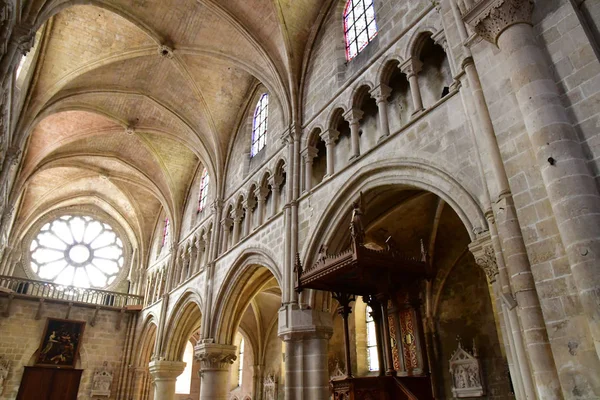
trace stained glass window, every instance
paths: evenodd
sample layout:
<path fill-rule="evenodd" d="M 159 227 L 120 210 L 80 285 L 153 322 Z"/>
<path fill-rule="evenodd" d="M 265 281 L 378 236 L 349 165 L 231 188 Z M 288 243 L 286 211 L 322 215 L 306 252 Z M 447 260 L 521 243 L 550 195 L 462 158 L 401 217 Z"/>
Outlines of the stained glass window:
<path fill-rule="evenodd" d="M 244 339 L 242 338 L 239 349 L 239 357 L 238 378 L 238 386 L 242 385 L 243 370 L 244 354 Z"/>
<path fill-rule="evenodd" d="M 104 288 L 113 283 L 124 264 L 123 243 L 111 226 L 88 216 L 77 216 L 65 215 L 45 224 L 30 244 L 31 268 L 42 280 L 54 282 L 63 285 L 69 285 L 88 288 Z"/>
<path fill-rule="evenodd" d="M 199 195 L 198 212 L 201 212 L 206 206 L 208 195 L 208 189 L 209 181 L 210 179 L 206 168 L 204 168 L 201 178 Z"/>
<path fill-rule="evenodd" d="M 349 62 L 355 57 L 374 39 L 378 31 L 375 16 L 373 0 L 348 0 L 345 7 L 344 14 L 344 27 L 346 50 L 346 57 Z"/>
<path fill-rule="evenodd" d="M 367 359 L 369 371 L 375 371 L 379 370 L 379 365 L 377 349 L 377 345 L 375 324 L 372 316 L 371 315 L 372 310 L 367 305 L 366 310 L 366 320 L 367 342 Z"/>
<path fill-rule="evenodd" d="M 268 94 L 264 93 L 260 98 L 256 106 L 253 119 L 252 143 L 251 150 L 251 156 L 254 156 L 260 152 L 266 145 L 266 138 L 268 119 Z"/>

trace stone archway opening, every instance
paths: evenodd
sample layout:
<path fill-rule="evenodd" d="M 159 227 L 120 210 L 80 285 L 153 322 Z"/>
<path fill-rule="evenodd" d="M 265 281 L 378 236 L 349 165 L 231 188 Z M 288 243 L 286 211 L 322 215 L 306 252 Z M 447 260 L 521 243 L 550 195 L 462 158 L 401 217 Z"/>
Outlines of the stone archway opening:
<path fill-rule="evenodd" d="M 436 398 L 455 398 L 457 389 L 466 389 L 480 383 L 499 398 L 508 399 L 513 397 L 501 335 L 500 321 L 495 306 L 495 297 L 483 271 L 476 263 L 469 249 L 472 239 L 456 211 L 441 198 L 430 192 L 399 185 L 387 185 L 370 189 L 362 195 L 363 212 L 361 220 L 364 231 L 364 247 L 378 251 L 388 251 L 391 247 L 409 258 L 420 259 L 429 266 L 430 276 L 409 291 L 393 289 L 379 313 L 388 321 L 388 333 L 390 345 L 386 348 L 383 330 L 371 325 L 368 301 L 358 297 L 348 318 L 351 368 L 355 377 L 374 377 L 388 375 L 403 377 L 431 376 L 432 395 Z M 334 379 L 345 378 L 346 371 L 343 317 L 338 312 L 339 303 L 326 296 L 316 296 L 314 306 L 323 306 L 333 317 L 334 333 L 329 343 L 328 365 L 330 377 Z M 349 248 L 352 239 L 349 228 L 353 214 L 350 209 L 337 224 L 332 225 L 333 232 L 325 246 L 327 255 L 338 254 Z M 479 361 L 478 375 L 471 382 L 451 373 L 451 359 L 460 346 Z M 373 346 L 382 347 L 381 351 L 374 350 Z"/>
<path fill-rule="evenodd" d="M 270 269 L 254 262 L 259 260 L 246 260 L 247 262 L 230 280 L 230 284 L 224 288 L 217 302 L 221 304 L 216 315 L 228 317 L 216 322 L 216 331 L 214 351 L 208 343 L 197 350 L 207 352 L 208 356 L 199 356 L 206 361 L 204 367 L 217 367 L 208 363 L 211 351 L 219 353 L 219 359 L 224 361 L 218 363 L 222 370 L 221 383 L 218 389 L 228 397 L 245 398 L 262 398 L 267 378 L 279 382 L 283 379 L 282 350 L 282 343 L 278 336 L 278 315 L 282 302 L 282 291 L 277 278 Z M 205 386 L 203 381 L 202 388 L 204 394 Z"/>

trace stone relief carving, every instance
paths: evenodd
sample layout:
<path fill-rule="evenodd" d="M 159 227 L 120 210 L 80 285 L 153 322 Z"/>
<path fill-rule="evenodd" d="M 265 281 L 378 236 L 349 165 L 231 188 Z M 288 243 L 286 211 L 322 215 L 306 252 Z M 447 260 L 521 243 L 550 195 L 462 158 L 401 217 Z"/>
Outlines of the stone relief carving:
<path fill-rule="evenodd" d="M 7 378 L 9 372 L 10 366 L 10 361 L 0 356 L 0 395 L 2 394 L 4 387 L 4 383 Z"/>
<path fill-rule="evenodd" d="M 265 378 L 263 386 L 264 398 L 266 400 L 276 400 L 278 397 L 278 385 L 277 380 L 273 374 L 270 374 Z"/>
<path fill-rule="evenodd" d="M 459 337 L 458 339 L 458 348 L 453 354 L 449 362 L 449 369 L 452 379 L 452 392 L 455 398 L 474 397 L 480 397 L 485 394 L 485 390 L 483 386 L 481 374 L 481 367 L 480 362 L 477 356 L 477 350 L 474 342 L 472 353 L 463 348 Z"/>
<path fill-rule="evenodd" d="M 108 362 L 104 361 L 102 368 L 98 369 L 94 372 L 91 396 L 110 397 L 111 393 L 111 387 L 113 379 L 113 374 L 108 368 Z"/>
<path fill-rule="evenodd" d="M 334 369 L 330 377 L 331 380 L 342 380 L 346 378 L 346 372 L 342 370 L 339 364 L 339 360 L 336 360 L 335 368 Z"/>

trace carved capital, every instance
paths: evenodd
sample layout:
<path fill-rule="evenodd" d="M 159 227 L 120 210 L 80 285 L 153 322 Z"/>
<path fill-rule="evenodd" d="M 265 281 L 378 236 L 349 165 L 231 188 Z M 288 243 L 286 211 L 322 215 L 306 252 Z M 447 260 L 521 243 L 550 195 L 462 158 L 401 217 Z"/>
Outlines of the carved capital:
<path fill-rule="evenodd" d="M 469 249 L 474 256 L 476 262 L 485 272 L 490 282 L 495 282 L 498 274 L 499 273 L 495 254 L 489 234 L 487 233 L 469 245 Z"/>
<path fill-rule="evenodd" d="M 416 75 L 421 71 L 423 64 L 421 61 L 414 57 L 411 57 L 401 64 L 399 67 L 404 74 L 406 74 L 407 78 L 409 78 L 415 75 Z"/>
<path fill-rule="evenodd" d="M 184 371 L 186 363 L 184 362 L 174 361 L 154 360 L 149 363 L 149 371 L 155 381 L 163 381 L 174 380 Z"/>
<path fill-rule="evenodd" d="M 464 21 L 473 28 L 474 31 L 487 41 L 496 44 L 501 33 L 511 26 L 519 23 L 532 24 L 532 16 L 534 5 L 534 0 L 481 0 L 467 11 L 463 17 Z"/>
<path fill-rule="evenodd" d="M 243 210 L 239 208 L 234 208 L 236 209 L 232 210 L 231 217 L 233 219 L 234 223 L 238 223 L 239 224 L 244 215 L 244 214 Z"/>
<path fill-rule="evenodd" d="M 376 87 L 370 91 L 371 97 L 375 99 L 377 103 L 383 102 L 387 101 L 387 100 L 391 94 L 392 91 L 390 87 L 384 84 L 381 84 Z"/>
<path fill-rule="evenodd" d="M 247 211 L 251 211 L 255 208 L 256 204 L 256 201 L 254 197 L 249 193 L 249 197 L 243 201 L 242 205 L 245 210 Z"/>
<path fill-rule="evenodd" d="M 353 108 L 344 113 L 343 118 L 350 124 L 358 124 L 362 118 L 364 114 L 363 110 Z"/>
<path fill-rule="evenodd" d="M 329 130 L 324 131 L 319 135 L 326 144 L 328 146 L 335 144 L 340 134 L 339 131 L 332 129 L 327 129 Z"/>
<path fill-rule="evenodd" d="M 221 224 L 225 229 L 229 229 L 232 227 L 233 223 L 233 222 L 232 218 L 226 217 L 221 220 Z"/>
<path fill-rule="evenodd" d="M 258 202 L 264 202 L 269 193 L 269 191 L 268 187 L 258 187 L 254 192 L 255 195 L 258 200 Z"/>
<path fill-rule="evenodd" d="M 274 192 L 279 189 L 279 188 L 283 182 L 283 176 L 282 176 L 278 174 L 273 174 L 275 175 L 271 175 L 268 179 L 268 183 L 271 188 Z"/>
<path fill-rule="evenodd" d="M 212 343 L 212 339 L 206 339 L 194 347 L 194 355 L 196 360 L 200 361 L 201 365 L 201 372 L 213 370 L 227 371 L 236 359 L 236 346 L 228 345 L 224 345 Z"/>
<path fill-rule="evenodd" d="M 301 154 L 305 159 L 306 164 L 307 163 L 312 163 L 314 158 L 318 155 L 318 149 L 313 146 L 309 146 L 303 150 Z"/>

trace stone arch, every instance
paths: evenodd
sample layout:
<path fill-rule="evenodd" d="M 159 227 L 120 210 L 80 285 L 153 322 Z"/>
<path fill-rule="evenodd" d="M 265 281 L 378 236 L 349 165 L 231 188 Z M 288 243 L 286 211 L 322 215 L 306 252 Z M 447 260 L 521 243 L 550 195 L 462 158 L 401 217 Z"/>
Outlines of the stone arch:
<path fill-rule="evenodd" d="M 185 348 L 186 344 L 193 333 L 200 328 L 202 316 L 203 305 L 201 297 L 195 288 L 188 288 L 181 296 L 176 303 L 167 320 L 166 326 L 170 328 L 166 332 L 164 340 L 164 348 L 162 356 L 167 360 L 176 361 L 181 361 Z"/>
<path fill-rule="evenodd" d="M 365 99 L 366 97 L 370 96 L 369 92 L 376 86 L 373 83 L 368 81 L 360 81 L 355 87 L 352 93 L 349 106 L 349 109 L 360 108 L 361 104 Z"/>
<path fill-rule="evenodd" d="M 134 363 L 136 365 L 143 368 L 147 367 L 148 360 L 151 360 L 155 346 L 158 319 L 153 313 L 149 313 L 144 321 L 143 325 L 142 325 L 140 337 L 136 354 L 136 359 Z"/>
<path fill-rule="evenodd" d="M 405 50 L 405 59 L 407 60 L 413 57 L 418 59 L 420 55 L 423 46 L 426 40 L 434 35 L 439 31 L 433 27 L 427 26 L 423 26 L 414 31 L 409 41 Z"/>
<path fill-rule="evenodd" d="M 341 187 L 327 209 L 320 217 L 315 229 L 311 235 L 312 239 L 307 245 L 303 260 L 303 265 L 311 265 L 317 256 L 320 245 L 327 242 L 333 235 L 328 227 L 337 226 L 351 207 L 352 202 L 356 200 L 360 193 L 384 185 L 400 185 L 430 192 L 435 194 L 442 199 L 456 212 L 473 240 L 478 232 L 486 230 L 487 224 L 482 208 L 474 196 L 457 181 L 444 171 L 425 162 L 417 159 L 405 159 L 396 161 L 383 161 L 366 166 L 355 173 L 355 178 Z"/>
<path fill-rule="evenodd" d="M 219 291 L 215 302 L 217 306 L 214 312 L 211 327 L 216 342 L 222 344 L 231 344 L 243 313 L 250 299 L 256 295 L 264 285 L 274 278 L 281 289 L 283 281 L 281 272 L 269 251 L 261 248 L 250 248 L 243 252 L 233 263 Z"/>
<path fill-rule="evenodd" d="M 339 120 L 342 116 L 347 110 L 347 108 L 341 105 L 336 105 L 338 106 L 333 107 L 327 118 L 327 125 L 328 129 L 334 129 L 337 127 Z"/>
<path fill-rule="evenodd" d="M 383 84 L 388 85 L 390 80 L 393 73 L 398 67 L 398 66 L 404 62 L 403 58 L 398 55 L 393 54 L 387 57 L 382 63 L 377 72 L 376 77 L 376 82 L 379 84 Z"/>

